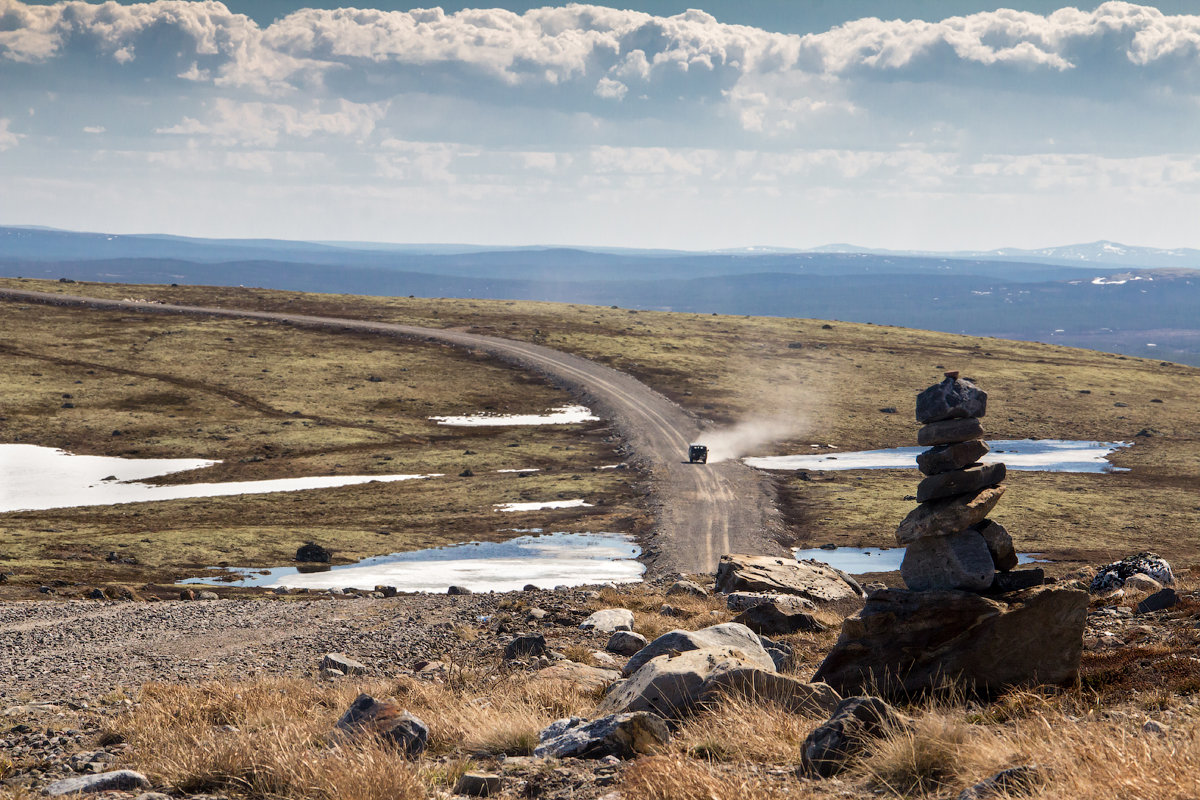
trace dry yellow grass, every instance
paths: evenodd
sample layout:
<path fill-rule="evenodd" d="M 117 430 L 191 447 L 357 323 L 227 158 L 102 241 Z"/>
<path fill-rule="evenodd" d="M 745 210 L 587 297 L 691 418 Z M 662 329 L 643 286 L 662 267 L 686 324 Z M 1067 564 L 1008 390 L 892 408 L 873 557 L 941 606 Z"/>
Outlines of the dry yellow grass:
<path fill-rule="evenodd" d="M 112 730 L 130 743 L 126 765 L 145 771 L 158 786 L 189 792 L 223 792 L 235 797 L 376 800 L 423 797 L 451 786 L 462 771 L 501 756 L 530 754 L 540 728 L 561 716 L 593 714 L 595 697 L 566 685 L 529 682 L 526 675 L 455 671 L 445 683 L 402 679 L 331 683 L 275 678 L 191 686 L 149 684 L 140 692 L 139 705 L 117 720 Z M 1136 703 L 1119 714 L 1105 713 L 1083 694 L 1015 691 L 984 707 L 944 700 L 906 709 L 915 725 L 878 741 L 835 782 L 800 776 L 803 742 L 821 718 L 792 713 L 771 704 L 728 698 L 681 723 L 666 754 L 638 759 L 624 769 L 617 787 L 626 800 L 681 800 L 685 798 L 760 800 L 799 796 L 830 798 L 847 795 L 924 798 L 945 797 L 1011 766 L 1037 764 L 1041 780 L 1029 796 L 1049 800 L 1098 796 L 1183 800 L 1200 794 L 1200 708 L 1177 706 L 1165 737 L 1144 731 Z M 360 691 L 395 700 L 425 720 L 431 731 L 429 752 L 421 760 L 408 760 L 377 738 L 330 739 L 334 722 Z M 27 800 L 17 789 L 0 791 L 3 800 Z"/>
<path fill-rule="evenodd" d="M 552 720 L 574 713 L 587 713 L 594 705 L 594 698 L 565 684 L 526 684 L 520 677 L 458 673 L 446 685 L 409 679 L 330 684 L 298 679 L 268 678 L 232 683 L 211 682 L 191 687 L 152 683 L 143 688 L 137 708 L 116 722 L 111 732 L 132 744 L 130 763 L 157 783 L 185 792 L 226 791 L 253 798 L 310 797 L 349 800 L 388 800 L 423 797 L 428 789 L 452 784 L 470 756 L 529 755 L 537 741 L 537 733 Z M 449 759 L 411 761 L 379 738 L 334 739 L 329 736 L 337 719 L 360 691 L 398 701 L 430 726 L 429 752 Z"/>

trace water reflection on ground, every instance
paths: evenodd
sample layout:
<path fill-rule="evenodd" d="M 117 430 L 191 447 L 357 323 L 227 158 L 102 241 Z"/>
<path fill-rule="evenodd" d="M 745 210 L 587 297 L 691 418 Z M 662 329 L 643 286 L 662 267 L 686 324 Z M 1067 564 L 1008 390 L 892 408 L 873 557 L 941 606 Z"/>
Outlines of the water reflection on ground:
<path fill-rule="evenodd" d="M 1077 440 L 1024 439 L 988 441 L 992 451 L 980 461 L 986 463 L 1002 461 L 1009 470 L 1034 471 L 1100 473 L 1126 470 L 1113 466 L 1106 458 L 1117 449 L 1130 446 L 1129 442 L 1102 442 Z M 800 470 L 833 471 L 867 469 L 916 469 L 916 456 L 928 449 L 921 447 L 904 447 L 868 451 L 821 453 L 766 457 L 748 457 L 743 461 L 752 467 L 771 470 Z"/>
<path fill-rule="evenodd" d="M 609 583 L 630 583 L 640 581 L 645 568 L 636 560 L 642 551 L 628 535 L 612 533 L 557 533 L 521 536 L 504 542 L 474 542 L 368 558 L 354 564 L 329 567 L 293 566 L 262 570 L 237 570 L 240 579 L 218 583 L 245 586 L 308 588 L 313 589 L 346 588 L 370 589 L 380 585 L 393 586 L 401 592 L 444 592 L 452 585 L 463 586 L 477 592 L 519 590 L 529 583 L 542 588 Z M 194 578 L 185 583 L 215 583 L 214 578 Z"/>
<path fill-rule="evenodd" d="M 905 553 L 905 548 L 867 548 L 840 547 L 832 549 L 815 548 L 805 549 L 794 549 L 793 552 L 798 560 L 817 560 L 852 575 L 873 572 L 886 572 L 898 570 Z M 1018 564 L 1038 563 L 1040 554 L 1031 553 L 1018 553 Z"/>

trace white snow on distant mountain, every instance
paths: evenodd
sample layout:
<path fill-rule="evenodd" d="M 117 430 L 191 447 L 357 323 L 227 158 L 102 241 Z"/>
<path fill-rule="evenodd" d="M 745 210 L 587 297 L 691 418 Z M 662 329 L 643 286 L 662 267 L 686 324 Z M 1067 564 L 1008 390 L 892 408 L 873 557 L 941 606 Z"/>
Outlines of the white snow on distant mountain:
<path fill-rule="evenodd" d="M 1102 240 L 1097 242 L 1033 249 L 1006 248 L 984 251 L 902 251 L 860 247 L 842 243 L 813 248 L 810 252 L 847 254 L 858 253 L 912 257 L 930 257 L 1044 263 L 1072 266 L 1095 266 L 1200 269 L 1200 250 L 1187 248 L 1170 249 L 1134 246 Z"/>

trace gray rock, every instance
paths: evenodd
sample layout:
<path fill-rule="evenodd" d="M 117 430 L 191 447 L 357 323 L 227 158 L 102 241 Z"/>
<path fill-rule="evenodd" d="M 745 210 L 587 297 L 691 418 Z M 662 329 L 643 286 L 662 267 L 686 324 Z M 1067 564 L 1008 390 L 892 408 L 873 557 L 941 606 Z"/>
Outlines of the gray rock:
<path fill-rule="evenodd" d="M 962 442 L 936 446 L 918 455 L 916 460 L 919 470 L 926 475 L 932 475 L 951 470 L 963 468 L 975 463 L 990 451 L 989 447 L 982 439 L 973 439 Z"/>
<path fill-rule="evenodd" d="M 759 638 L 761 645 L 771 658 L 776 670 L 782 670 L 791 665 L 794 654 L 794 649 L 791 645 L 781 642 L 775 641 L 764 635 L 760 635 Z"/>
<path fill-rule="evenodd" d="M 547 652 L 546 641 L 543 635 L 535 633 L 528 633 L 515 638 L 506 645 L 504 653 L 505 660 L 511 660 L 543 655 Z"/>
<path fill-rule="evenodd" d="M 896 535 L 898 543 L 906 545 L 925 537 L 942 536 L 962 531 L 983 521 L 999 501 L 1005 490 L 1004 484 L 985 488 L 976 493 L 921 504 L 906 516 L 898 528 Z"/>
<path fill-rule="evenodd" d="M 857 696 L 847 698 L 839 703 L 830 718 L 812 731 L 802 746 L 802 761 L 805 771 L 818 777 L 829 778 L 843 771 L 851 761 L 869 751 L 872 740 L 877 739 L 894 730 L 902 730 L 911 726 L 911 721 L 878 697 Z"/>
<path fill-rule="evenodd" d="M 455 595 L 459 596 L 472 594 L 472 591 L 468 588 L 458 585 L 450 585 L 447 590 L 447 595 Z"/>
<path fill-rule="evenodd" d="M 1155 592 L 1163 588 L 1161 583 L 1147 575 L 1143 573 L 1135 573 L 1125 580 L 1124 587 L 1126 590 L 1145 592 Z"/>
<path fill-rule="evenodd" d="M 1045 581 L 1044 569 L 1039 568 L 1032 568 L 1021 570 L 1015 570 L 1007 572 L 997 572 L 988 593 L 1004 593 L 1020 591 L 1030 588 L 1043 585 Z"/>
<path fill-rule="evenodd" d="M 1006 476 L 1006 466 L 1002 463 L 995 463 L 974 465 L 961 469 L 941 473 L 927 477 L 919 483 L 916 496 L 918 503 L 964 494 L 969 492 L 973 493 L 985 487 L 999 484 Z"/>
<path fill-rule="evenodd" d="M 629 631 L 615 631 L 609 639 L 606 649 L 610 652 L 625 656 L 632 656 L 648 644 L 647 639 L 640 634 Z"/>
<path fill-rule="evenodd" d="M 1146 597 L 1137 604 L 1136 613 L 1141 614 L 1164 610 L 1173 607 L 1179 602 L 1178 597 L 1174 589 L 1168 587 Z"/>
<path fill-rule="evenodd" d="M 724 666 L 714 671 L 700 688 L 700 702 L 711 702 L 722 696 L 733 696 L 755 703 L 770 702 L 791 713 L 818 714 L 830 714 L 842 699 L 828 684 L 806 682 L 791 676 L 763 670 L 756 667 Z"/>
<path fill-rule="evenodd" d="M 918 430 L 917 441 L 919 446 L 928 447 L 938 445 L 959 443 L 982 438 L 983 434 L 982 424 L 975 418 L 963 418 L 934 422 L 924 426 Z"/>
<path fill-rule="evenodd" d="M 597 759 L 611 756 L 621 759 L 629 759 L 641 754 L 654 754 L 669 742 L 669 729 L 661 716 L 645 710 L 628 713 L 612 714 L 587 722 L 577 717 L 555 722 L 539 734 L 539 744 L 533 752 L 536 757 Z"/>
<path fill-rule="evenodd" d="M 614 669 L 606 669 L 578 663 L 566 659 L 557 663 L 539 670 L 529 679 L 529 683 L 544 683 L 551 682 L 572 684 L 590 692 L 605 689 L 620 679 L 620 673 Z"/>
<path fill-rule="evenodd" d="M 689 580 L 679 580 L 670 586 L 666 593 L 667 596 L 682 595 L 687 595 L 697 597 L 707 597 L 709 593 L 705 588 L 694 582 Z"/>
<path fill-rule="evenodd" d="M 324 656 L 320 664 L 321 669 L 331 669 L 336 670 L 345 675 L 361 675 L 367 673 L 368 667 L 364 664 L 346 656 L 342 653 L 329 653 Z"/>
<path fill-rule="evenodd" d="M 773 600 L 752 607 L 735 617 L 733 622 L 743 624 L 756 634 L 772 636 L 777 635 L 784 635 L 801 632 L 819 632 L 827 629 L 810 612 L 802 610 L 792 610 L 786 606 L 782 607 Z"/>
<path fill-rule="evenodd" d="M 986 543 L 994 565 L 997 571 L 1008 571 L 1017 566 L 1019 560 L 1011 537 L 1003 526 L 991 520 L 986 519 L 974 526 L 974 530 L 978 531 Z"/>
<path fill-rule="evenodd" d="M 810 611 L 816 609 L 816 604 L 809 600 L 798 595 L 778 594 L 763 592 L 734 592 L 726 595 L 726 605 L 729 610 L 740 612 L 768 602 L 774 603 L 778 607 L 788 613 L 795 613 L 801 611 Z"/>
<path fill-rule="evenodd" d="M 51 783 L 43 789 L 42 793 L 50 796 L 117 791 L 127 791 L 149 787 L 149 780 L 139 772 L 125 769 L 68 778 Z"/>
<path fill-rule="evenodd" d="M 309 542 L 297 549 L 295 556 L 295 561 L 309 563 L 330 563 L 332 554 L 331 551 L 319 545 Z"/>
<path fill-rule="evenodd" d="M 1144 574 L 1164 585 L 1174 585 L 1174 577 L 1169 563 L 1158 555 L 1150 552 L 1141 552 L 1100 568 L 1090 585 L 1089 592 L 1098 593 L 1124 587 L 1126 580 L 1135 574 Z"/>
<path fill-rule="evenodd" d="M 968 380 L 948 376 L 945 380 L 926 389 L 918 395 L 916 403 L 916 420 L 922 424 L 957 418 L 972 417 L 982 417 L 986 415 L 987 393 Z"/>
<path fill-rule="evenodd" d="M 779 557 L 729 554 L 721 556 L 716 577 L 717 590 L 723 592 L 757 592 L 798 595 L 818 604 L 830 602 L 860 599 L 864 594 L 857 582 L 843 572 L 823 563 L 810 560 L 800 561 Z"/>
<path fill-rule="evenodd" d="M 427 745 L 429 732 L 427 725 L 417 717 L 394 703 L 387 701 L 379 701 L 367 694 L 360 694 L 335 725 L 338 731 L 350 735 L 362 733 L 377 735 L 395 744 L 408 756 L 414 756 L 423 752 Z"/>
<path fill-rule="evenodd" d="M 693 650 L 676 654 L 658 656 L 645 663 L 627 680 L 613 686 L 597 708 L 599 714 L 617 714 L 638 711 L 649 711 L 669 719 L 678 718 L 689 712 L 700 702 L 704 685 L 708 678 L 721 669 L 756 668 L 771 672 L 776 668 L 768 656 L 765 661 L 749 658 L 743 649 L 725 646 Z"/>
<path fill-rule="evenodd" d="M 826 682 L 843 695 L 856 694 L 875 687 L 885 696 L 918 694 L 951 681 L 967 693 L 987 695 L 1009 686 L 1070 684 L 1077 679 L 1089 594 L 1080 590 L 1049 585 L 1002 597 L 984 597 L 975 593 L 950 591 L 918 592 L 890 589 L 873 593 L 862 610 L 844 621 L 840 636 L 812 679 Z"/>
<path fill-rule="evenodd" d="M 1036 765 L 1023 765 L 1006 769 L 965 789 L 957 795 L 957 800 L 982 800 L 1002 796 L 1007 797 L 1030 794 L 1044 781 L 1041 771 Z"/>
<path fill-rule="evenodd" d="M 218 594 L 212 591 L 204 590 L 195 594 L 195 599 L 199 601 L 214 601 L 220 599 Z"/>
<path fill-rule="evenodd" d="M 489 773 L 467 772 L 462 774 L 456 783 L 454 789 L 454 794 L 476 797 L 486 797 L 495 795 L 500 793 L 502 786 L 502 778 L 498 775 Z"/>
<path fill-rule="evenodd" d="M 582 622 L 579 627 L 586 630 L 594 630 L 598 632 L 611 632 L 621 630 L 632 630 L 634 623 L 634 616 L 632 612 L 626 609 L 602 609 L 593 613 Z"/>
<path fill-rule="evenodd" d="M 915 591 L 944 590 L 985 591 L 992 585 L 995 572 L 993 561 L 983 537 L 975 529 L 968 529 L 951 535 L 922 538 L 908 545 L 900 569 L 901 575 L 908 588 Z"/>
<path fill-rule="evenodd" d="M 644 664 L 661 655 L 716 648 L 735 648 L 740 649 L 747 660 L 770 670 L 775 670 L 774 661 L 762 645 L 761 638 L 744 625 L 730 622 L 694 631 L 674 630 L 660 636 L 648 644 L 632 657 L 621 673 L 627 677 L 637 672 Z"/>

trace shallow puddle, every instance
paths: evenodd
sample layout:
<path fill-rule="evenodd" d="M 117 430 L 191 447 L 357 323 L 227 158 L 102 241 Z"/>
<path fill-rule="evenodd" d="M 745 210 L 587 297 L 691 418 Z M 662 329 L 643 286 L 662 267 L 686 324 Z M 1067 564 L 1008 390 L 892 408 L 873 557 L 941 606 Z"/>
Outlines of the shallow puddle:
<path fill-rule="evenodd" d="M 793 552 L 798 560 L 816 560 L 852 575 L 874 572 L 886 572 L 898 570 L 905 553 L 905 548 L 865 548 L 840 547 L 833 549 L 814 548 L 810 549 L 794 549 Z M 1028 553 L 1018 553 L 1018 564 L 1036 563 L 1040 554 Z"/>
<path fill-rule="evenodd" d="M 369 558 L 354 564 L 303 572 L 296 566 L 249 572 L 237 571 L 244 576 L 233 582 L 210 578 L 189 579 L 186 583 L 218 583 L 226 585 L 322 589 L 335 588 L 371 589 L 380 585 L 393 586 L 401 592 L 444 592 L 452 585 L 464 586 L 476 592 L 521 590 L 527 583 L 543 588 L 566 585 L 640 582 L 644 567 L 636 560 L 641 551 L 629 536 L 612 533 L 559 533 L 523 536 L 503 542 L 475 542 Z M 310 570 L 317 565 L 306 565 L 303 569 Z"/>
<path fill-rule="evenodd" d="M 587 407 L 578 404 L 556 408 L 545 414 L 507 415 L 485 413 L 463 416 L 434 416 L 428 418 L 440 425 L 455 426 L 521 426 L 567 424 L 599 420 Z"/>
<path fill-rule="evenodd" d="M 77 455 L 55 448 L 18 444 L 0 444 L 0 513 L 194 498 L 295 491 L 379 482 L 393 482 L 441 476 L 437 475 L 378 475 L 320 476 L 252 481 L 156 486 L 138 482 L 144 479 L 212 466 L 221 462 L 198 459 L 134 459 L 114 457 Z"/>
<path fill-rule="evenodd" d="M 1032 471 L 1100 473 L 1126 470 L 1114 466 L 1105 458 L 1117 449 L 1130 446 L 1129 442 L 1102 442 L 1077 440 L 1024 439 L 988 441 L 992 451 L 980 461 L 987 463 L 1002 461 L 1009 470 Z M 800 470 L 831 471 L 869 469 L 916 469 L 916 456 L 928 449 L 921 447 L 903 447 L 883 450 L 745 458 L 744 462 L 753 467 L 771 470 Z"/>

